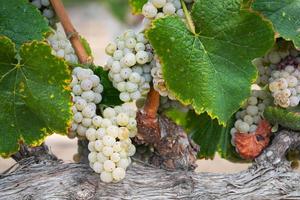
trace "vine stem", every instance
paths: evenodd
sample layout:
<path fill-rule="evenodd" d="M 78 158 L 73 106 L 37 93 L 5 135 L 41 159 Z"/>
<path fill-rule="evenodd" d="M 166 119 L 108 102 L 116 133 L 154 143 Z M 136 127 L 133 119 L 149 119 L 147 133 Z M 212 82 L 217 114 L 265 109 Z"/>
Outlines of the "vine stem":
<path fill-rule="evenodd" d="M 81 41 L 80 37 L 78 33 L 72 24 L 72 23 L 67 13 L 61 0 L 50 0 L 51 4 L 63 27 L 65 32 L 71 43 L 80 62 L 80 63 L 84 64 L 88 64 L 92 63 L 92 57 L 89 56 L 86 51 Z"/>
<path fill-rule="evenodd" d="M 148 93 L 146 101 L 144 106 L 144 110 L 148 115 L 150 117 L 155 118 L 159 107 L 160 101 L 160 95 L 157 91 L 156 92 L 152 86 L 149 93 Z"/>
<path fill-rule="evenodd" d="M 193 22 L 192 18 L 188 10 L 184 1 L 182 0 L 181 1 L 181 3 L 185 16 L 186 17 L 188 26 L 191 32 L 196 35 L 195 26 Z"/>

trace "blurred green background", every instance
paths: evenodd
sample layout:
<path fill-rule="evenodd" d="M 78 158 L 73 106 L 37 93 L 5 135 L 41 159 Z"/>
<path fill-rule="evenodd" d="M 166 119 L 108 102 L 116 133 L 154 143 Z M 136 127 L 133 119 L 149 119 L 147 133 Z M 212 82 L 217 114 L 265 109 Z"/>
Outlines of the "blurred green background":
<path fill-rule="evenodd" d="M 128 1 L 126 0 L 63 0 L 64 4 L 67 6 L 79 5 L 86 4 L 94 2 L 101 4 L 110 10 L 115 17 L 120 20 L 124 22 L 126 22 L 127 14 L 128 16 L 129 10 Z"/>

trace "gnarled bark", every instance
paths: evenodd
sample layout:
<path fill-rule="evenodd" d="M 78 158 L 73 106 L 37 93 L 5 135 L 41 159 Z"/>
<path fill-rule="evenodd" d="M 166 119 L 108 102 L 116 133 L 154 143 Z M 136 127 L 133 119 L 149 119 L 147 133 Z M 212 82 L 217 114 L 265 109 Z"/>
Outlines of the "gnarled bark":
<path fill-rule="evenodd" d="M 134 162 L 127 172 L 127 175 L 124 181 L 112 184 L 107 184 L 100 182 L 99 175 L 92 172 L 86 164 L 65 164 L 56 160 L 45 160 L 38 163 L 35 157 L 27 158 L 19 162 L 19 166 L 14 171 L 0 176 L 0 199 L 85 199 L 113 199 L 190 199 L 281 199 L 300 199 L 300 174 L 292 171 L 290 167 L 290 163 L 286 161 L 285 155 L 288 148 L 297 148 L 300 141 L 300 135 L 291 132 L 281 131 L 275 138 L 272 145 L 264 151 L 262 155 L 258 157 L 252 167 L 245 171 L 233 174 L 221 174 L 203 173 L 197 174 L 193 172 L 185 171 L 167 171 L 162 169 L 158 169 L 138 161 Z"/>

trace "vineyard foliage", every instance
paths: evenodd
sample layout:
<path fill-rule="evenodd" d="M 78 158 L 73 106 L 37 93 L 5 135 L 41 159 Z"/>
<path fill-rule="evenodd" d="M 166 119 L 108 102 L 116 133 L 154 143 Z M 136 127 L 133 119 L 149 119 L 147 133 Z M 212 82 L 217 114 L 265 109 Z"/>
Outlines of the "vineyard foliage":
<path fill-rule="evenodd" d="M 300 46 L 299 20 L 300 0 L 271 1 L 273 0 L 262 1 L 224 0 L 220 1 L 202 0 L 196 0 L 189 12 L 184 13 L 192 20 L 182 21 L 178 16 L 169 16 L 154 20 L 146 32 L 149 41 L 162 65 L 163 74 L 167 87 L 181 103 L 192 106 L 195 111 L 177 115 L 169 113 L 171 118 L 181 124 L 192 137 L 201 147 L 200 158 L 213 158 L 217 151 L 222 157 L 234 161 L 240 160 L 230 142 L 231 138 L 229 133 L 233 123 L 232 118 L 249 96 L 251 84 L 255 82 L 258 72 L 255 66 L 250 62 L 255 58 L 264 56 L 274 45 L 276 36 L 292 41 L 296 47 Z M 0 113 L 0 156 L 9 156 L 18 150 L 20 142 L 33 146 L 38 145 L 50 134 L 57 133 L 66 134 L 71 118 L 71 97 L 69 85 L 71 78 L 70 71 L 73 66 L 69 66 L 64 60 L 52 55 L 50 46 L 45 42 L 46 37 L 51 33 L 51 29 L 44 18 L 38 10 L 26 0 L 16 0 L 12 1 L 0 0 Z M 102 106 L 111 106 L 120 105 L 119 94 L 110 81 L 107 72 L 98 67 L 95 72 L 101 79 L 101 83 L 104 87 Z M 128 0 L 134 14 L 140 14 L 143 6 L 148 0 Z M 282 119 L 280 111 L 270 111 L 271 118 L 274 113 L 280 121 Z M 84 44 L 91 54 L 88 44 L 85 40 Z M 275 121 L 280 124 L 291 122 Z M 190 29 L 192 23 L 196 31 Z"/>

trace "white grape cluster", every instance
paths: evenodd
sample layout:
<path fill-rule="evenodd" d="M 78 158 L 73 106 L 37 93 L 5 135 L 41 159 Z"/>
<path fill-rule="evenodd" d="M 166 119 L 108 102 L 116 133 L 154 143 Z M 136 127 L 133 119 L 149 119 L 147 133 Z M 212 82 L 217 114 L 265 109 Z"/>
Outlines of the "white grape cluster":
<path fill-rule="evenodd" d="M 281 107 L 286 108 L 291 107 L 295 107 L 299 105 L 300 97 L 300 66 L 288 65 L 283 69 L 273 71 L 271 76 L 269 85 L 269 89 L 272 93 L 273 98 L 274 96 L 274 101 L 275 105 L 279 105 Z"/>
<path fill-rule="evenodd" d="M 150 72 L 154 64 L 153 59 L 152 49 L 145 36 L 142 32 L 137 34 L 133 31 L 129 30 L 115 40 L 115 42 L 109 44 L 106 48 L 106 52 L 110 57 L 107 62 L 105 69 L 109 70 L 109 78 L 112 82 L 114 87 L 120 91 L 120 99 L 124 102 L 128 102 L 139 99 L 144 96 L 149 92 L 150 88 L 150 83 L 152 79 Z"/>
<path fill-rule="evenodd" d="M 121 106 L 117 106 L 113 108 L 108 107 L 103 112 L 103 118 L 97 115 L 93 120 L 94 127 L 87 129 L 86 136 L 89 141 L 88 148 L 90 152 L 88 156 L 91 168 L 97 173 L 99 173 L 102 181 L 107 183 L 112 182 L 117 182 L 125 178 L 126 169 L 131 162 L 130 157 L 134 155 L 136 151 L 135 147 L 132 143 L 130 138 L 134 137 L 137 133 L 136 122 L 135 118 L 137 109 L 132 103 L 126 103 Z"/>
<path fill-rule="evenodd" d="M 51 5 L 50 0 L 30 0 L 31 4 L 32 4 L 37 8 L 39 9 L 42 14 L 48 21 L 50 25 L 54 25 L 55 23 L 55 13 Z"/>
<path fill-rule="evenodd" d="M 247 100 L 247 101 L 241 110 L 236 113 L 236 121 L 233 128 L 232 128 L 230 132 L 232 136 L 232 138 L 231 142 L 233 146 L 235 146 L 234 141 L 234 136 L 237 132 L 246 134 L 255 132 L 259 123 L 263 118 L 263 114 L 264 110 L 267 106 L 271 104 L 272 100 L 269 93 L 267 91 L 263 90 L 257 85 L 253 85 L 252 88 L 251 95 Z"/>
<path fill-rule="evenodd" d="M 69 135 L 71 138 L 77 135 L 82 136 L 80 137 L 85 137 L 88 129 L 92 127 L 97 125 L 97 121 L 99 117 L 96 114 L 96 104 L 100 103 L 102 99 L 101 93 L 103 92 L 103 87 L 100 82 L 100 78 L 96 75 L 95 75 L 91 69 L 86 69 L 79 67 L 75 67 L 72 73 L 72 81 L 70 85 L 72 90 L 73 100 L 74 105 L 72 107 L 73 117 L 73 121 L 71 126 Z"/>
<path fill-rule="evenodd" d="M 150 20 L 159 18 L 163 17 L 167 15 L 171 15 L 175 14 L 182 18 L 185 18 L 184 12 L 182 8 L 182 6 L 180 0 L 150 0 L 143 6 L 142 11 L 142 15 L 143 13 L 144 17 Z M 192 0 L 183 0 L 187 3 L 191 3 L 194 1 Z"/>
<path fill-rule="evenodd" d="M 156 66 L 152 68 L 151 73 L 151 75 L 153 79 L 153 87 L 160 95 L 164 97 L 168 97 L 169 99 L 174 100 L 176 99 L 174 95 L 170 92 L 169 91 L 166 86 L 165 81 L 163 77 L 162 69 L 161 65 L 157 59 L 156 60 Z"/>
<path fill-rule="evenodd" d="M 57 30 L 53 33 L 55 34 L 50 35 L 47 39 L 52 48 L 52 54 L 56 56 L 64 59 L 68 62 L 73 64 L 77 64 L 78 63 L 78 59 L 70 42 L 66 36 L 63 30 L 60 30 L 58 27 Z"/>

